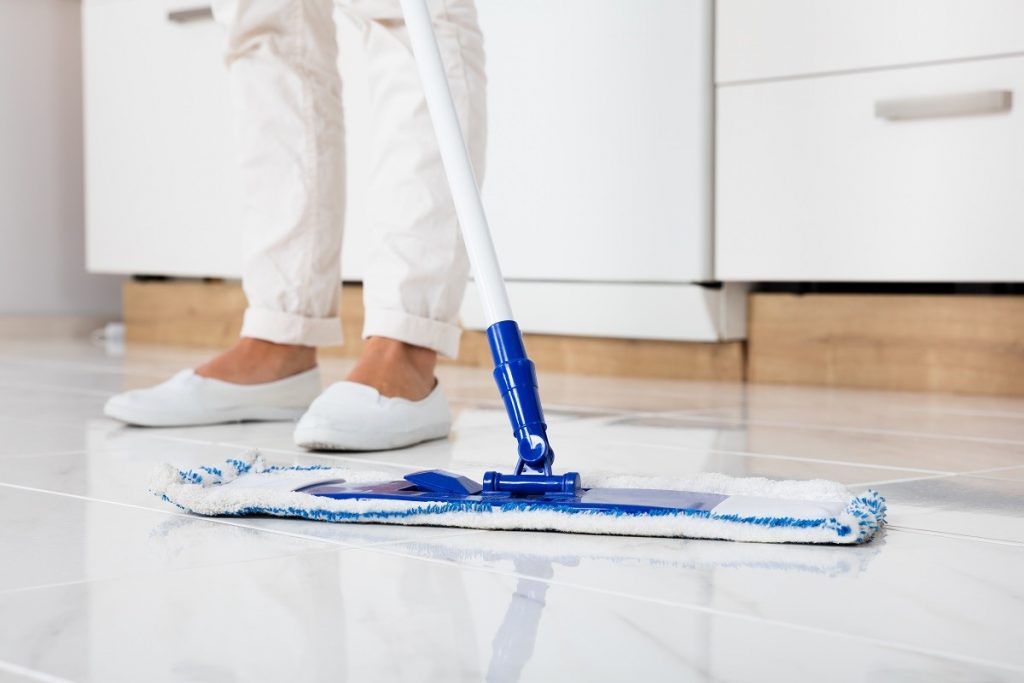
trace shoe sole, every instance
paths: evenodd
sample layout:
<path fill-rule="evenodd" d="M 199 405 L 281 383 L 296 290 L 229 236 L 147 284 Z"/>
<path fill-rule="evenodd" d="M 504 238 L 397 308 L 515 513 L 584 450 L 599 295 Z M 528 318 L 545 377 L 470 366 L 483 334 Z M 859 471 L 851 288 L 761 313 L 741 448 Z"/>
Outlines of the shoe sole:
<path fill-rule="evenodd" d="M 399 434 L 386 434 L 370 432 L 349 432 L 319 428 L 315 429 L 296 430 L 293 440 L 297 446 L 313 451 L 376 451 L 391 450 L 409 447 L 423 442 L 447 438 L 451 428 L 430 427 Z"/>
<path fill-rule="evenodd" d="M 108 417 L 113 418 L 132 426 L 145 427 L 171 427 L 200 426 L 253 421 L 297 421 L 304 413 L 306 408 L 254 408 L 248 407 L 221 411 L 187 414 L 176 414 L 164 412 L 154 413 L 143 411 L 104 408 L 104 414 Z"/>

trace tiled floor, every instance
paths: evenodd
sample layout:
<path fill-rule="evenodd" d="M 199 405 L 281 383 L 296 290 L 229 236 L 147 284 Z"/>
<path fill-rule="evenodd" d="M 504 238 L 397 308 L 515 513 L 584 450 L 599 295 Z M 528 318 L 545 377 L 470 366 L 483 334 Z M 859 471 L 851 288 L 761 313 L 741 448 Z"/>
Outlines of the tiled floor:
<path fill-rule="evenodd" d="M 329 524 L 275 519 L 206 519 L 182 515 L 146 493 L 147 475 L 158 463 L 214 464 L 253 446 L 280 463 L 334 462 L 333 456 L 302 453 L 291 445 L 289 424 L 244 424 L 186 429 L 130 430 L 100 416 L 103 400 L 118 389 L 148 385 L 202 358 L 192 351 L 135 348 L 123 357 L 85 340 L 0 339 L 0 681 L 372 681 L 376 680 L 605 681 L 647 680 L 990 681 L 1024 678 L 1024 400 L 781 387 L 541 376 L 559 467 L 590 472 L 639 472 L 681 475 L 709 469 L 735 475 L 835 479 L 857 488 L 874 485 L 890 499 L 890 527 L 865 547 L 815 547 Z M 513 447 L 487 371 L 445 367 L 441 375 L 459 411 L 452 439 L 406 450 L 344 458 L 345 466 L 453 469 L 471 474 L 513 464 Z M 343 376 L 344 362 L 326 363 L 328 380 Z"/>

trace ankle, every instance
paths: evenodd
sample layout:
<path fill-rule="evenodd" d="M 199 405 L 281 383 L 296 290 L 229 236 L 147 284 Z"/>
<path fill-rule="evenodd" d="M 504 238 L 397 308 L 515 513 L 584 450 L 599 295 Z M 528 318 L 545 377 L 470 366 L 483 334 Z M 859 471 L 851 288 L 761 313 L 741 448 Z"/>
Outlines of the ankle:
<path fill-rule="evenodd" d="M 374 387 L 384 396 L 406 398 L 412 400 L 419 400 L 426 397 L 433 389 L 436 382 L 434 376 L 437 360 L 437 353 L 433 350 L 382 337 L 371 337 L 367 341 L 363 351 L 356 365 L 348 375 L 347 380 Z"/>
<path fill-rule="evenodd" d="M 243 337 L 230 349 L 195 369 L 197 375 L 240 384 L 254 384 L 270 382 L 286 378 L 311 369 L 316 366 L 316 348 L 310 347 L 275 343 L 259 339 Z"/>
<path fill-rule="evenodd" d="M 430 349 L 383 337 L 372 337 L 367 340 L 362 355 L 369 358 L 379 359 L 380 361 L 406 367 L 432 380 L 437 361 L 437 353 Z"/>

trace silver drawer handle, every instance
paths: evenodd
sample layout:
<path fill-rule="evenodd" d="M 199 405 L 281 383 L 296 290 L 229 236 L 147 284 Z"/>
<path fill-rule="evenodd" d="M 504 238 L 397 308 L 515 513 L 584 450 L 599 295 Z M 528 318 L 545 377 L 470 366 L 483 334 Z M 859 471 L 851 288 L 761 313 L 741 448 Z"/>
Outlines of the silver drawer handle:
<path fill-rule="evenodd" d="M 168 21 L 175 23 L 185 23 L 210 19 L 214 18 L 213 17 L 212 7 L 201 7 L 177 10 L 169 11 L 167 17 Z"/>
<path fill-rule="evenodd" d="M 1007 112 L 1012 109 L 1012 90 L 990 90 L 939 96 L 929 96 L 898 99 L 880 100 L 875 103 L 875 116 L 890 121 L 903 121 L 919 119 L 980 115 Z"/>

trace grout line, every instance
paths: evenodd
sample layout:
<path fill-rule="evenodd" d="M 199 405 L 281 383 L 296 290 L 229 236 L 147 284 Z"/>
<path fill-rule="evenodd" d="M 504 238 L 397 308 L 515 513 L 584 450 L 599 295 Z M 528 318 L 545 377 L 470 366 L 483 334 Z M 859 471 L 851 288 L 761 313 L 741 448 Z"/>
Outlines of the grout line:
<path fill-rule="evenodd" d="M 222 517 L 196 515 L 172 509 L 164 509 L 77 494 L 9 483 L 0 482 L 0 487 L 4 487 L 37 493 L 48 494 L 94 503 L 106 504 L 170 516 L 203 521 L 216 524 L 294 538 L 349 549 L 359 549 L 384 546 L 412 542 L 410 538 L 394 539 L 363 544 L 345 543 L 339 540 L 322 538 L 291 532 L 264 528 L 238 522 Z M 481 530 L 460 528 L 450 533 L 440 534 L 430 538 L 445 538 L 452 536 L 472 535 L 481 532 Z M 296 518 L 281 517 L 278 519 L 294 519 L 298 521 L 313 521 Z"/>
<path fill-rule="evenodd" d="M 8 380 L 2 380 L 0 383 L 0 389 L 17 389 L 46 391 L 63 394 L 102 397 L 108 397 L 113 395 L 118 392 L 113 392 L 60 385 L 44 384 L 24 382 L 12 382 Z"/>
<path fill-rule="evenodd" d="M 937 531 L 899 525 L 893 525 L 886 523 L 885 529 L 898 532 L 942 537 L 959 540 L 967 540 L 985 543 L 1015 547 L 1024 547 L 1024 542 L 1016 541 L 1008 539 L 1000 539 L 948 532 Z"/>
<path fill-rule="evenodd" d="M 399 538 L 362 544 L 349 543 L 339 540 L 316 537 L 294 532 L 252 526 L 240 523 L 228 523 L 229 525 L 303 540 L 313 540 L 335 546 L 335 549 L 352 550 L 362 550 L 408 544 L 416 541 L 411 538 Z M 451 532 L 441 533 L 429 537 L 428 541 L 458 537 L 477 535 L 486 532 L 480 529 L 454 528 Z M 332 524 L 331 522 L 321 522 L 299 518 L 277 517 L 276 519 L 295 521 Z"/>
<path fill-rule="evenodd" d="M 107 581 L 127 579 L 137 575 L 128 574 L 124 575 L 89 577 L 84 578 L 67 580 L 12 588 L 8 588 L 0 590 L 0 596 L 3 596 L 32 591 L 39 590 L 57 589 L 67 587 L 76 586 L 88 583 L 95 583 Z M 167 573 L 170 571 L 178 571 L 187 568 L 183 567 L 178 570 L 168 570 L 148 572 L 143 572 L 142 575 Z M 230 561 L 224 564 L 231 564 Z M 263 559 L 273 559 L 268 557 Z"/>
<path fill-rule="evenodd" d="M 328 552 L 336 552 L 338 548 L 332 548 L 330 543 L 323 543 L 323 547 L 307 548 L 290 553 L 281 553 L 259 557 L 241 558 L 193 564 L 177 568 L 151 569 L 141 569 L 127 573 L 105 576 L 85 577 L 78 579 L 19 587 L 0 590 L 0 596 L 43 590 L 99 583 L 159 577 L 186 571 L 222 567 L 231 567 L 253 562 L 279 560 L 300 557 L 315 553 Z"/>
<path fill-rule="evenodd" d="M 971 475 L 975 478 L 991 482 L 999 482 L 1009 484 L 1024 484 L 1024 477 L 1007 478 L 995 476 L 983 475 Z"/>
<path fill-rule="evenodd" d="M 952 441 L 961 441 L 969 443 L 981 443 L 997 445 L 1009 445 L 1020 446 L 1024 445 L 1024 440 L 923 432 L 897 430 L 878 428 L 792 422 L 771 420 L 763 420 L 740 417 L 731 417 L 698 416 L 691 414 L 684 414 L 670 411 L 646 415 L 638 414 L 632 417 L 664 417 L 669 416 L 680 420 L 704 423 L 710 422 L 715 423 L 729 422 L 752 426 L 763 426 L 815 431 L 832 431 L 844 433 L 850 433 Z"/>
<path fill-rule="evenodd" d="M 339 455 L 335 452 L 320 452 L 272 447 L 266 447 L 230 441 L 219 441 L 215 442 L 168 435 L 154 435 L 154 438 L 171 441 L 227 448 L 233 448 L 248 451 L 256 450 L 262 453 L 270 453 L 286 455 L 315 457 L 320 456 L 358 464 L 365 464 L 406 469 L 412 466 L 408 463 L 399 463 L 360 457 Z"/>
<path fill-rule="evenodd" d="M 10 673 L 23 676 L 30 679 L 44 683 L 75 683 L 70 679 L 53 675 L 37 670 L 21 666 L 4 660 L 0 660 L 0 671 L 6 671 Z"/>
<path fill-rule="evenodd" d="M 1017 469 L 1024 469 L 1024 461 L 1021 464 L 1009 465 L 976 470 L 961 474 L 970 474 L 974 475 L 978 474 L 996 472 Z"/>
<path fill-rule="evenodd" d="M 151 374 L 144 372 L 128 371 L 126 372 L 122 364 L 108 365 L 70 361 L 56 361 L 38 360 L 31 357 L 12 357 L 7 355 L 0 357 L 0 363 L 31 369 L 43 368 L 53 370 L 68 370 L 73 372 L 109 375 L 137 374 L 144 376 L 155 376 L 155 373 Z"/>
<path fill-rule="evenodd" d="M 280 536 L 307 542 L 314 541 L 318 547 L 306 548 L 295 552 L 194 564 L 177 568 L 144 570 L 118 575 L 90 577 L 0 590 L 0 596 L 26 592 L 98 583 L 139 579 L 166 576 L 183 572 L 233 566 L 266 561 L 281 560 L 303 557 L 313 554 L 330 553 L 406 544 L 414 542 L 411 538 L 396 539 L 359 545 L 346 543 L 333 539 L 326 539 L 289 532 L 271 530 L 194 515 L 181 515 L 190 518 L 259 533 L 264 532 L 274 536 Z M 452 532 L 431 536 L 429 540 L 442 539 L 486 533 L 482 530 L 472 529 L 457 529 Z M 111 503 L 104 500 L 92 500 L 91 502 Z M 291 518 L 295 521 L 312 521 L 295 518 Z M 154 512 L 164 512 L 159 510 L 150 510 Z"/>
<path fill-rule="evenodd" d="M 637 411 L 619 408 L 595 406 L 582 406 L 566 402 L 554 404 L 564 409 L 577 409 L 586 411 L 605 410 L 609 412 L 664 414 L 683 412 L 718 411 L 749 407 L 746 397 L 748 389 L 760 390 L 767 388 L 779 389 L 779 385 L 765 385 L 746 383 L 734 383 L 733 387 L 742 390 L 740 403 L 736 403 L 736 396 L 730 396 L 728 392 L 702 391 L 704 392 L 661 390 L 649 387 L 640 388 L 620 387 L 616 389 L 616 393 L 625 395 L 706 401 L 718 404 L 680 410 L 663 409 L 648 411 Z M 960 414 L 999 418 L 1024 419 L 1024 412 L 1010 412 L 1005 410 L 956 408 L 947 406 L 930 406 L 926 408 L 916 408 L 901 401 L 895 405 L 887 406 L 887 411 L 895 411 L 919 413 Z M 839 396 L 860 396 L 886 394 L 891 396 L 894 392 L 883 390 L 867 390 L 855 388 L 825 387 L 804 387 L 821 391 L 833 397 L 839 389 Z M 786 408 L 800 409 L 806 406 L 806 396 L 784 396 L 772 401 Z M 925 392 L 917 394 L 925 398 L 937 395 Z M 938 393 L 939 397 L 948 395 Z"/>
<path fill-rule="evenodd" d="M 22 423 L 27 425 L 44 426 L 52 430 L 59 430 L 68 433 L 74 433 L 81 437 L 84 428 L 91 423 L 96 423 L 104 425 L 121 425 L 122 423 L 98 413 L 94 415 L 75 415 L 59 418 L 47 417 L 43 415 L 34 416 L 18 415 L 6 415 L 0 416 L 0 420 Z"/>
<path fill-rule="evenodd" d="M 0 482 L 0 487 L 8 488 L 36 493 L 47 494 L 93 503 L 107 504 L 142 511 L 176 517 L 199 520 L 230 526 L 245 526 L 245 528 L 254 528 L 235 523 L 219 517 L 210 517 L 182 512 L 175 510 L 150 507 L 138 504 L 93 497 L 79 494 L 5 482 Z"/>
<path fill-rule="evenodd" d="M 1010 411 L 990 409 L 975 409 L 932 406 L 924 407 L 903 406 L 896 409 L 900 412 L 916 414 L 933 415 L 939 416 L 943 415 L 956 416 L 984 417 L 1017 421 L 1024 420 L 1024 411 Z"/>
<path fill-rule="evenodd" d="M 929 475 L 925 476 L 901 478 L 886 480 L 871 481 L 854 483 L 845 485 L 849 488 L 867 486 L 879 486 L 933 480 L 958 476 L 957 473 L 947 473 L 943 474 Z"/>
<path fill-rule="evenodd" d="M 756 458 L 772 459 L 854 467 L 872 469 L 878 469 L 902 472 L 913 472 L 930 475 L 940 475 L 955 474 L 955 472 L 898 466 L 816 458 L 735 450 L 731 450 L 684 445 L 671 445 L 648 442 L 602 440 L 603 444 L 622 446 L 641 446 L 666 450 L 684 450 L 710 454 L 733 455 Z"/>
<path fill-rule="evenodd" d="M 558 410 L 588 413 L 573 422 L 592 421 L 598 424 L 603 420 L 626 417 L 631 418 L 671 418 L 701 422 L 731 422 L 746 425 L 756 425 L 785 427 L 821 431 L 834 431 L 948 440 L 962 440 L 997 444 L 1024 445 L 1024 441 L 976 436 L 898 430 L 868 427 L 861 428 L 817 422 L 797 423 L 782 421 L 760 420 L 736 416 L 707 414 L 719 411 L 727 411 L 747 408 L 741 405 L 712 406 L 679 410 L 658 410 L 636 411 L 623 409 L 587 407 L 553 403 L 553 407 Z M 1019 414 L 972 411 L 971 414 L 1002 419 L 1024 419 L 1024 413 Z M 914 410 L 909 407 L 902 409 L 906 412 L 925 413 L 942 411 Z M 798 405 L 793 409 L 800 409 Z"/>
<path fill-rule="evenodd" d="M 914 477 L 899 479 L 885 480 L 864 482 L 846 485 L 849 487 L 858 486 L 874 486 L 901 483 L 906 483 L 944 478 L 959 477 L 975 477 L 985 479 L 990 479 L 996 481 L 1007 481 L 994 477 L 985 477 L 980 475 L 1009 470 L 1020 469 L 1024 470 L 1024 465 L 1011 465 L 959 472 L 952 472 L 930 476 Z"/>
<path fill-rule="evenodd" d="M 6 454 L 0 454 L 0 463 L 6 459 L 44 457 L 64 456 L 75 455 L 88 455 L 89 451 L 81 449 L 74 449 L 62 451 L 46 451 L 34 453 L 30 452 L 17 452 Z"/>
<path fill-rule="evenodd" d="M 114 582 L 133 581 L 158 578 L 187 571 L 195 571 L 220 567 L 229 567 L 256 562 L 263 562 L 275 560 L 283 560 L 321 553 L 338 552 L 339 548 L 334 548 L 328 543 L 324 543 L 318 548 L 308 548 L 291 553 L 276 554 L 263 557 L 249 557 L 218 562 L 209 562 L 171 568 L 142 569 L 126 573 L 109 575 L 105 577 L 88 577 L 19 588 L 11 588 L 0 591 L 0 596 L 24 593 L 91 584 L 102 584 Z"/>
<path fill-rule="evenodd" d="M 974 471 L 966 474 L 975 477 L 988 480 L 1008 482 L 1009 481 L 1017 481 L 1019 480 L 1008 479 L 992 476 L 983 476 L 989 474 L 993 474 L 999 472 L 1015 470 L 1020 470 L 1024 474 L 1024 464 L 1020 465 L 1013 465 Z M 1018 481 L 1024 482 L 1024 479 Z"/>

